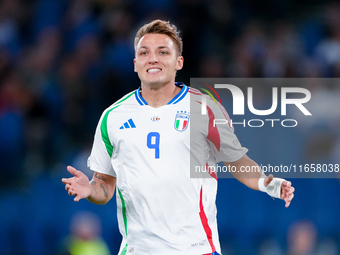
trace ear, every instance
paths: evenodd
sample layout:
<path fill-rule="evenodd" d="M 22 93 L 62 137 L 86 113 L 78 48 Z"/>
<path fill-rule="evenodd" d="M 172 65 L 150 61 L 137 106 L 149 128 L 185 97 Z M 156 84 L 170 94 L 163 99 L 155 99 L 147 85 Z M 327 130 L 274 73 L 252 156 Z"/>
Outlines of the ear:
<path fill-rule="evenodd" d="M 134 72 L 137 72 L 136 67 L 136 59 L 133 60 L 134 64 Z"/>
<path fill-rule="evenodd" d="M 182 69 L 183 68 L 184 60 L 183 56 L 178 56 L 177 60 L 176 69 L 177 71 Z"/>

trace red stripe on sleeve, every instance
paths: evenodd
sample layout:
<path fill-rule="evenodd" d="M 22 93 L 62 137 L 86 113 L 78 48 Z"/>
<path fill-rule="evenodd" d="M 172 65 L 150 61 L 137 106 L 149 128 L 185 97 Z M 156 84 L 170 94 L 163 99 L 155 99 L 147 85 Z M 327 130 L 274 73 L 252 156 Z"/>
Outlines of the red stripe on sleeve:
<path fill-rule="evenodd" d="M 212 142 L 218 151 L 220 151 L 220 136 L 216 124 L 214 127 L 214 121 L 215 117 L 211 109 L 207 106 L 208 114 L 209 118 L 209 122 L 207 139 Z"/>
<path fill-rule="evenodd" d="M 202 196 L 202 188 L 201 186 L 200 195 L 200 213 L 199 213 L 202 224 L 205 232 L 207 236 L 207 238 L 212 250 L 212 252 L 214 252 L 216 251 L 215 247 L 213 243 L 212 236 L 212 232 L 210 226 L 208 224 L 208 220 L 204 211 Z"/>
<path fill-rule="evenodd" d="M 196 95 L 203 95 L 201 93 L 197 93 L 189 90 L 188 92 Z"/>
<path fill-rule="evenodd" d="M 206 163 L 206 167 L 208 170 L 208 172 L 210 175 L 211 176 L 215 179 L 217 180 L 217 177 L 216 172 L 213 172 L 208 164 L 209 163 Z"/>

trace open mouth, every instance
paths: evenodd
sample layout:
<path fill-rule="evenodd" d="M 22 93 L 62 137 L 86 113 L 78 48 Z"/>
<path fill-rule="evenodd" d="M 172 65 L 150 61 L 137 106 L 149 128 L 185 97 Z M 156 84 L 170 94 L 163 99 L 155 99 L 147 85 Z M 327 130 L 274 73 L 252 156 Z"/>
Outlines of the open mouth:
<path fill-rule="evenodd" d="M 159 68 L 149 68 L 151 69 L 147 69 L 147 72 L 151 74 L 157 73 L 163 70 Z"/>

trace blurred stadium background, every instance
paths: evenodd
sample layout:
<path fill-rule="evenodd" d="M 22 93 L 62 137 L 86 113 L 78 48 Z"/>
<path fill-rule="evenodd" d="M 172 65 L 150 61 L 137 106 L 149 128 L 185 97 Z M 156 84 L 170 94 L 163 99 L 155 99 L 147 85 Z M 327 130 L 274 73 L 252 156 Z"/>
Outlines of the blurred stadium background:
<path fill-rule="evenodd" d="M 313 77 L 340 78 L 340 1 L 314 0 L 265 0 L 261 1 L 243 0 L 234 1 L 212 0 L 1 0 L 0 5 L 0 243 L 0 255 L 27 255 L 61 254 L 62 241 L 70 234 L 71 218 L 79 212 L 90 211 L 100 217 L 101 235 L 113 254 L 117 254 L 121 239 L 118 230 L 114 199 L 104 206 L 93 205 L 87 201 L 74 202 L 64 189 L 61 178 L 68 176 L 66 165 L 70 164 L 90 175 L 86 163 L 97 122 L 102 111 L 121 96 L 139 86 L 138 76 L 133 72 L 133 40 L 138 27 L 156 18 L 169 20 L 178 26 L 183 35 L 185 64 L 176 79 L 189 85 L 191 77 Z M 221 245 L 224 254 L 299 255 L 340 255 L 340 183 L 338 179 L 291 179 L 297 191 L 291 207 L 286 210 L 282 201 L 274 201 L 265 194 L 251 191 L 233 179 L 220 179 L 217 201 Z M 313 97 L 321 98 L 311 109 L 314 121 L 301 125 L 288 133 L 283 129 L 262 128 L 252 132 L 238 127 L 235 131 L 243 145 L 249 148 L 249 155 L 258 162 L 291 163 L 340 163 L 340 86 L 316 85 L 309 87 Z M 270 96 L 257 99 L 263 106 L 272 101 Z"/>

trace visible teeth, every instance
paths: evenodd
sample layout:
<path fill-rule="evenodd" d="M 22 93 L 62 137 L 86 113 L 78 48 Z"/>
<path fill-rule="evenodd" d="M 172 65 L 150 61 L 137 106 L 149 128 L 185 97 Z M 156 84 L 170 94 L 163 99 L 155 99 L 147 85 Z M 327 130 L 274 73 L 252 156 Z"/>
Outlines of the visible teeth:
<path fill-rule="evenodd" d="M 160 71 L 160 69 L 155 68 L 154 69 L 150 69 L 149 68 L 148 73 L 154 73 Z"/>

